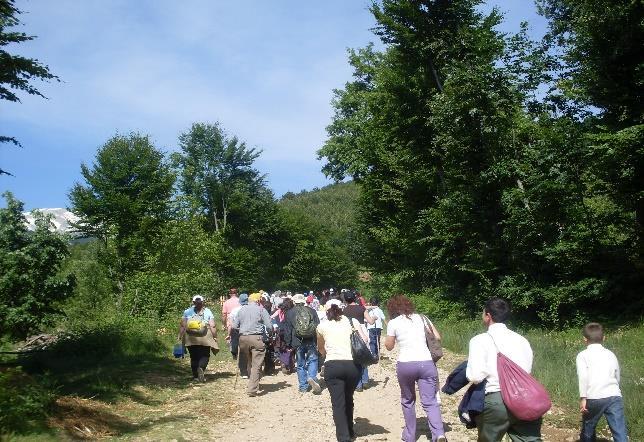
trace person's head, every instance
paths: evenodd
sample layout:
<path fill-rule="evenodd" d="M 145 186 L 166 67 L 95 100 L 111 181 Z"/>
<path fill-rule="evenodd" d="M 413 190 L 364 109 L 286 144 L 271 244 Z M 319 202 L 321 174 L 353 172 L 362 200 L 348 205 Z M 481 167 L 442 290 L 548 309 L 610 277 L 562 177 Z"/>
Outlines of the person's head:
<path fill-rule="evenodd" d="M 228 298 L 231 298 L 239 296 L 236 288 L 231 288 L 229 289 Z"/>
<path fill-rule="evenodd" d="M 356 302 L 356 297 L 357 299 L 356 293 L 352 291 L 346 291 L 348 292 L 344 292 L 344 299 L 347 304 L 351 304 Z"/>
<path fill-rule="evenodd" d="M 281 310 L 285 312 L 289 310 L 294 307 L 294 304 L 292 300 L 288 298 L 285 298 L 282 302 L 279 307 Z"/>
<path fill-rule="evenodd" d="M 249 297 L 249 302 L 255 303 L 259 303 L 259 302 L 261 298 L 261 294 L 258 292 L 254 292 L 256 293 L 252 293 Z"/>
<path fill-rule="evenodd" d="M 602 343 L 604 339 L 603 328 L 601 324 L 597 323 L 589 323 L 584 326 L 582 332 L 586 344 L 591 344 Z"/>
<path fill-rule="evenodd" d="M 292 299 L 295 305 L 304 305 L 306 301 L 306 299 L 304 295 L 299 293 L 297 294 L 295 294 Z"/>
<path fill-rule="evenodd" d="M 379 306 L 379 299 L 377 297 L 373 297 L 371 298 L 370 299 L 369 304 L 372 306 Z"/>
<path fill-rule="evenodd" d="M 239 297 L 239 301 L 240 305 L 248 305 L 249 297 L 247 293 L 242 293 Z"/>
<path fill-rule="evenodd" d="M 486 326 L 488 326 L 494 323 L 505 323 L 510 315 L 510 306 L 508 302 L 501 298 L 493 297 L 488 300 L 485 304 L 483 312 L 483 321 Z"/>
<path fill-rule="evenodd" d="M 196 310 L 200 310 L 203 307 L 204 303 L 204 297 L 201 295 L 194 295 L 192 299 L 193 304 Z"/>
<path fill-rule="evenodd" d="M 414 306 L 411 300 L 405 295 L 400 294 L 392 297 L 388 300 L 387 305 L 387 309 L 392 319 L 401 315 L 410 316 L 415 310 Z"/>
<path fill-rule="evenodd" d="M 342 316 L 342 311 L 338 305 L 334 303 L 330 304 L 326 312 L 327 319 L 331 321 L 339 321 Z"/>

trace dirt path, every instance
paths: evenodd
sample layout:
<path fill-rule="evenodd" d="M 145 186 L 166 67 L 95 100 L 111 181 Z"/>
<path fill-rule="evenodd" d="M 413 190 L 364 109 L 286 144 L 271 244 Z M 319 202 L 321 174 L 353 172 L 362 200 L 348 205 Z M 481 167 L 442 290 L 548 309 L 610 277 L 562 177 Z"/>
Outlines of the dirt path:
<path fill-rule="evenodd" d="M 318 442 L 336 440 L 328 393 L 325 389 L 321 395 L 302 394 L 297 391 L 297 374 L 285 375 L 280 373 L 274 376 L 263 377 L 260 388 L 266 393 L 253 398 L 245 396 L 246 380 L 238 379 L 235 391 L 237 398 L 236 404 L 238 411 L 211 428 L 204 440 L 239 441 L 297 441 L 314 440 Z M 382 362 L 377 366 L 370 367 L 370 377 L 376 384 L 370 388 L 355 394 L 355 430 L 359 441 L 399 441 L 403 422 L 399 398 L 400 392 L 395 373 L 394 355 L 385 351 Z M 476 432 L 465 428 L 458 419 L 457 408 L 464 390 L 453 396 L 442 395 L 442 414 L 449 442 L 476 441 Z M 574 430 L 559 429 L 544 424 L 544 441 L 575 441 Z M 452 368 L 462 361 L 462 357 L 448 352 L 443 360 L 438 363 L 440 379 L 445 379 Z M 418 440 L 427 440 L 428 426 L 422 410 L 417 403 L 418 427 L 417 432 Z M 225 381 L 235 384 L 232 379 Z"/>

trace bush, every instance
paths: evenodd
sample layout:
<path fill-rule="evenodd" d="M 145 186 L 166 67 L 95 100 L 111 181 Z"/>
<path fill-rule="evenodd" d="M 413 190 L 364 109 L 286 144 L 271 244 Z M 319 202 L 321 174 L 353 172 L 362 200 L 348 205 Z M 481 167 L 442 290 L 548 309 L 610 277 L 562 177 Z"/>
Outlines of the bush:
<path fill-rule="evenodd" d="M 9 368 L 0 371 L 0 435 L 10 433 L 23 433 L 34 427 L 38 421 L 45 417 L 55 397 L 52 387 L 46 377 L 38 381 L 24 373 L 20 368 Z"/>

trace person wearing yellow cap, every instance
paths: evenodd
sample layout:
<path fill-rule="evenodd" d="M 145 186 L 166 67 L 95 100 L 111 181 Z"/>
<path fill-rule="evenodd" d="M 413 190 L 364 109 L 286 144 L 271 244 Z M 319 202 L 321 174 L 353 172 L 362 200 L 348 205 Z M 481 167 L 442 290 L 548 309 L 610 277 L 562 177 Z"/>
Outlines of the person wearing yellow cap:
<path fill-rule="evenodd" d="M 233 319 L 233 328 L 238 329 L 240 334 L 239 345 L 240 356 L 245 355 L 248 362 L 249 380 L 247 391 L 248 396 L 256 396 L 260 394 L 259 385 L 261 373 L 261 367 L 264 360 L 266 348 L 261 336 L 265 330 L 272 333 L 272 326 L 269 314 L 266 309 L 259 305 L 261 297 L 261 293 L 252 293 L 249 297 L 248 305 L 243 305 Z"/>

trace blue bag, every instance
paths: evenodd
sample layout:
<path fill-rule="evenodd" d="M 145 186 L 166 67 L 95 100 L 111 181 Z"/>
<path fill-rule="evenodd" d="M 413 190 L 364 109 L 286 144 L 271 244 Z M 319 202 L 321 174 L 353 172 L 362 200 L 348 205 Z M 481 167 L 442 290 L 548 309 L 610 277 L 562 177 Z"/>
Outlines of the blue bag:
<path fill-rule="evenodd" d="M 175 358 L 183 358 L 185 353 L 185 351 L 184 347 L 182 343 L 178 343 L 174 345 L 173 350 L 173 354 Z"/>

